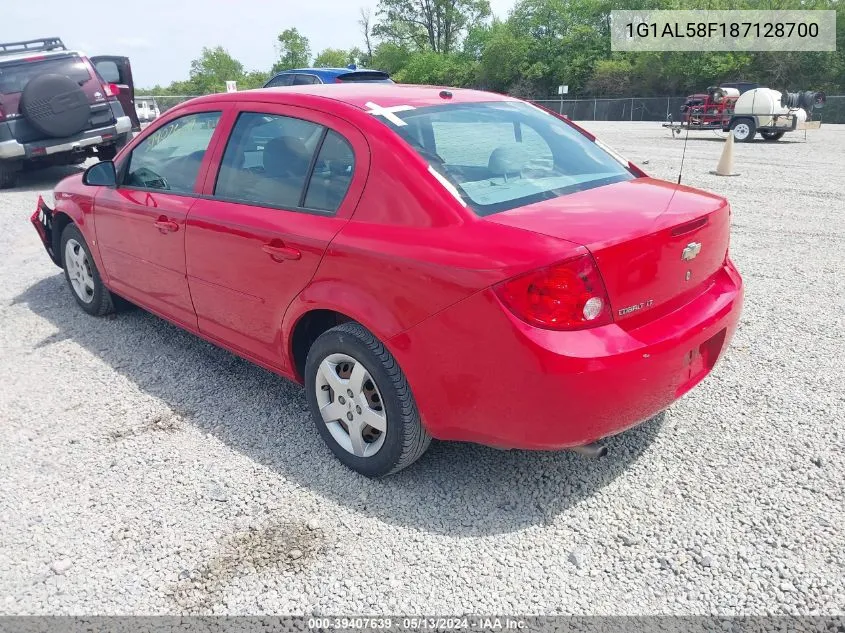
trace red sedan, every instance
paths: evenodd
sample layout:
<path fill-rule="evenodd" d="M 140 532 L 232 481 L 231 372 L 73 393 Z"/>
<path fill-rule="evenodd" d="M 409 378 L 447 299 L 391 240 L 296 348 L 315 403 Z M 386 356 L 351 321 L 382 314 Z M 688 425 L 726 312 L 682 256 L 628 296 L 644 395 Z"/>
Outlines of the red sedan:
<path fill-rule="evenodd" d="M 41 201 L 32 220 L 53 261 L 62 268 L 78 305 L 92 316 L 109 313 L 117 295 L 276 373 L 303 383 L 318 432 L 341 462 L 367 476 L 387 475 L 412 464 L 433 438 L 476 442 L 504 448 L 563 449 L 582 447 L 636 425 L 669 406 L 708 374 L 732 337 L 742 308 L 742 281 L 728 255 L 730 207 L 722 197 L 650 178 L 567 120 L 516 99 L 475 91 L 389 85 L 349 84 L 260 90 L 202 97 L 172 109 L 125 147 L 113 162 L 103 161 L 57 185 L 54 210 Z"/>

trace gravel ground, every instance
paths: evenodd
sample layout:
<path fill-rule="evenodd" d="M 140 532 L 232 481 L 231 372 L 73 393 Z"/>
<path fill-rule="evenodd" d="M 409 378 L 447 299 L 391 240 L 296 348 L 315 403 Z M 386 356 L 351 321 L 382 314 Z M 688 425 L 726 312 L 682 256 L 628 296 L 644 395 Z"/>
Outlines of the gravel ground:
<path fill-rule="evenodd" d="M 611 456 L 595 462 L 572 454 L 506 452 L 466 445 L 437 443 L 415 467 L 382 482 L 353 475 L 332 458 L 312 427 L 302 390 L 137 309 L 106 319 L 92 319 L 76 307 L 59 271 L 49 262 L 27 220 L 37 199 L 72 168 L 29 174 L 17 189 L 0 193 L 0 248 L 7 260 L 0 270 L 0 482 L 0 614 L 304 613 L 741 614 L 841 614 L 845 609 L 845 449 L 842 341 L 845 336 L 845 195 L 845 126 L 830 126 L 774 144 L 736 145 L 737 178 L 712 177 L 722 145 L 711 132 L 689 138 L 684 182 L 727 195 L 734 206 L 732 253 L 747 283 L 743 321 L 731 348 L 710 377 L 664 415 L 610 442 Z M 587 123 L 612 146 L 658 177 L 676 179 L 683 143 L 655 124 Z"/>

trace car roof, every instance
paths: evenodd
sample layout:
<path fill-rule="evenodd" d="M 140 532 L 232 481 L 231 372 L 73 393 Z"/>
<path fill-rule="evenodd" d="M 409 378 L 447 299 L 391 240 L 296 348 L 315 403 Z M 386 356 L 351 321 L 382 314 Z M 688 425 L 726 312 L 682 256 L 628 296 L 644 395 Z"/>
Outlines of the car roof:
<path fill-rule="evenodd" d="M 364 110 L 371 109 L 367 104 L 373 104 L 382 107 L 410 106 L 416 108 L 453 103 L 472 103 L 496 101 L 518 101 L 512 97 L 478 90 L 412 85 L 365 83 L 346 83 L 344 84 L 319 84 L 285 87 L 268 88 L 228 93 L 220 93 L 197 98 L 185 103 L 198 104 L 202 102 L 248 101 L 289 103 L 315 101 L 338 102 Z M 448 97 L 442 96 L 444 91 L 450 93 Z"/>
<path fill-rule="evenodd" d="M 374 72 L 382 73 L 386 75 L 389 73 L 373 69 L 361 68 L 336 68 L 320 67 L 318 68 L 304 68 L 284 70 L 276 74 L 276 76 L 284 74 L 295 73 L 305 73 L 316 74 L 323 73 L 332 75 L 349 74 L 359 72 L 373 73 Z"/>
<path fill-rule="evenodd" d="M 31 61 L 31 62 L 42 61 L 54 58 L 71 57 L 85 57 L 81 52 L 73 50 L 66 50 L 41 51 L 23 51 L 4 54 L 0 55 L 0 64 L 8 62 Z"/>

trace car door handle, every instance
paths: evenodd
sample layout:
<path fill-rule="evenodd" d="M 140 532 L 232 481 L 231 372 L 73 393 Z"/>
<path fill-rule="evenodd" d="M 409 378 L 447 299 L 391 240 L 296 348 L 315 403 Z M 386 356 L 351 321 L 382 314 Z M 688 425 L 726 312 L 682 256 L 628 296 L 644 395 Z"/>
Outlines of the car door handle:
<path fill-rule="evenodd" d="M 269 255 L 276 261 L 281 262 L 285 260 L 299 260 L 301 257 L 301 252 L 295 248 L 287 247 L 282 244 L 281 245 L 273 244 L 262 244 L 262 250 Z"/>
<path fill-rule="evenodd" d="M 164 216 L 160 216 L 154 223 L 154 225 L 161 233 L 176 232 L 179 228 L 179 223 L 169 220 Z"/>

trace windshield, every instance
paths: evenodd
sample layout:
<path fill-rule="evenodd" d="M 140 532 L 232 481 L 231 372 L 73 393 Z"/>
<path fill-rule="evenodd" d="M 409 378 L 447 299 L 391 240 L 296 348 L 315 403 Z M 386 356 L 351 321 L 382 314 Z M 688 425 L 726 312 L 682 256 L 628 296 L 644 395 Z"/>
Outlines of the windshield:
<path fill-rule="evenodd" d="M 406 110 L 393 109 L 389 116 L 379 117 L 430 163 L 431 167 L 453 185 L 464 202 L 479 215 L 484 216 L 582 190 L 631 179 L 632 175 L 624 165 L 582 134 L 556 117 L 540 109 L 521 102 L 485 102 L 466 104 L 454 104 Z"/>

